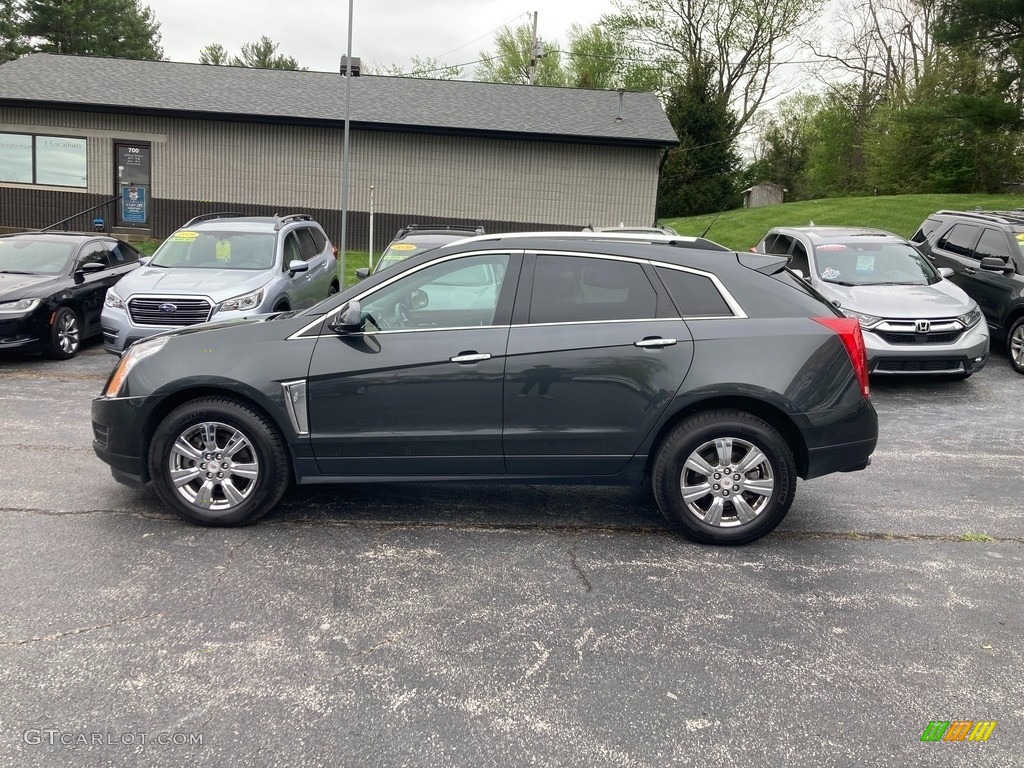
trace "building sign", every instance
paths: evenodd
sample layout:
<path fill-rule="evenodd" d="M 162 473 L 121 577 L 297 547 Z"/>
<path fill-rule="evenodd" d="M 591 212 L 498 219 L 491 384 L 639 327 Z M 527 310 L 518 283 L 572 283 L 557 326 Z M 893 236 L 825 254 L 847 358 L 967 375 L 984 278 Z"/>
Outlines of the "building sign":
<path fill-rule="evenodd" d="M 136 224 L 146 224 L 148 217 L 147 188 L 142 186 L 123 186 L 121 192 L 121 201 L 120 220 L 125 223 Z"/>

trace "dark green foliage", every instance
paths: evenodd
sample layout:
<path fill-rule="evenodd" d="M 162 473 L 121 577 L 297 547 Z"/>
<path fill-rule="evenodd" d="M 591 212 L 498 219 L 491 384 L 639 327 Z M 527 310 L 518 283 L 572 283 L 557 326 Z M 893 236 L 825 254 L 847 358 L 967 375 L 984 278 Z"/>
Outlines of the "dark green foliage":
<path fill-rule="evenodd" d="M 32 50 L 43 52 L 153 60 L 161 60 L 163 52 L 160 46 L 159 25 L 149 7 L 141 5 L 140 0 L 24 0 L 25 15 L 21 33 L 33 40 Z"/>
<path fill-rule="evenodd" d="M 17 58 L 28 50 L 28 44 L 21 30 L 23 9 L 20 0 L 0 0 L 0 63 Z"/>
<path fill-rule="evenodd" d="M 680 146 L 670 151 L 661 173 L 657 217 L 688 216 L 739 205 L 735 182 L 739 159 L 734 147 L 736 118 L 729 108 L 725 96 L 718 87 L 713 62 L 706 61 L 693 65 L 682 80 L 670 90 L 666 105 L 666 112 L 680 140 Z"/>

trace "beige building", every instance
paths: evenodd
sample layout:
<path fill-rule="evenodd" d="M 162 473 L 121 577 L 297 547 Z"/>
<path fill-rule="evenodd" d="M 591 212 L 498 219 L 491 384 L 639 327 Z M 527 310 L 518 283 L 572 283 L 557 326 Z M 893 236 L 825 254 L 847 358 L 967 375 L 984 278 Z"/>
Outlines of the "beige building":
<path fill-rule="evenodd" d="M 89 228 L 98 216 L 106 227 L 163 237 L 194 215 L 222 209 L 255 215 L 307 211 L 323 223 L 334 240 L 340 236 L 345 78 L 335 73 L 264 70 L 192 64 L 33 54 L 0 66 L 0 227 L 38 228 L 98 205 L 67 223 L 73 229 Z M 399 227 L 412 223 L 482 224 L 490 231 L 653 223 L 659 170 L 664 151 L 678 140 L 654 94 L 367 76 L 351 81 L 349 247 L 367 247 L 372 186 L 375 243 L 385 243 Z"/>

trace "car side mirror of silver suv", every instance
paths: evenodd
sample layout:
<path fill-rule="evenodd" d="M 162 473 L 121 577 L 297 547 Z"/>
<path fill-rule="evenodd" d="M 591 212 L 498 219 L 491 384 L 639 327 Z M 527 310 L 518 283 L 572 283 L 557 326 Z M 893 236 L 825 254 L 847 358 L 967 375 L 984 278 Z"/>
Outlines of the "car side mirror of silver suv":
<path fill-rule="evenodd" d="M 952 278 L 956 272 L 952 268 L 946 267 L 941 267 L 937 269 L 939 274 L 942 278 L 947 279 Z"/>
<path fill-rule="evenodd" d="M 291 260 L 288 265 L 288 270 L 289 276 L 294 276 L 295 274 L 308 271 L 309 263 L 301 260 Z"/>

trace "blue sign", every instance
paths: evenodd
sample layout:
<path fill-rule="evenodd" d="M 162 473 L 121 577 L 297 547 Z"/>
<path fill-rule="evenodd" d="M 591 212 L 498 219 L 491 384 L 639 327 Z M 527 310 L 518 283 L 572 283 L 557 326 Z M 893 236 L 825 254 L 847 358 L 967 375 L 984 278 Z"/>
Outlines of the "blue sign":
<path fill-rule="evenodd" d="M 121 220 L 126 223 L 146 223 L 148 218 L 147 188 L 143 186 L 123 186 L 121 194 Z"/>

